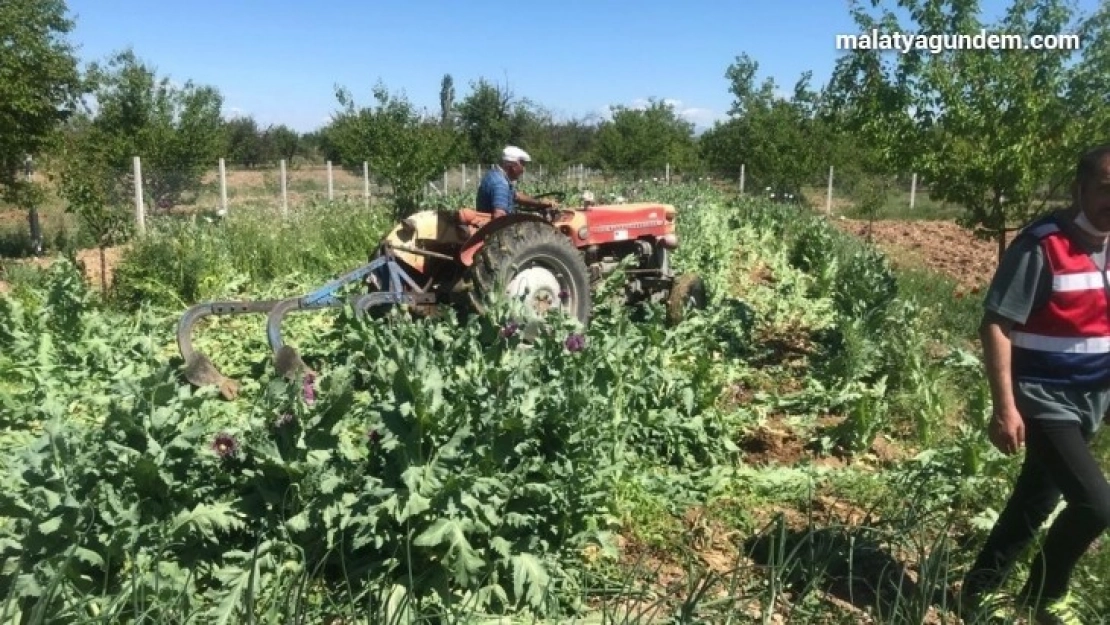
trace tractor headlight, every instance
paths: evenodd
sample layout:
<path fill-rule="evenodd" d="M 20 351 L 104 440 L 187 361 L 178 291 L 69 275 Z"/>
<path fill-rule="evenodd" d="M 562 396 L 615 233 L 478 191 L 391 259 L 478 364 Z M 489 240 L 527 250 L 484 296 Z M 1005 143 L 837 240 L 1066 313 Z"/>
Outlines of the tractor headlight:
<path fill-rule="evenodd" d="M 665 235 L 660 239 L 660 243 L 664 248 L 671 249 L 678 249 L 678 235 L 673 233 Z"/>
<path fill-rule="evenodd" d="M 578 237 L 582 240 L 587 240 L 589 233 L 588 227 L 583 226 L 578 229 Z"/>

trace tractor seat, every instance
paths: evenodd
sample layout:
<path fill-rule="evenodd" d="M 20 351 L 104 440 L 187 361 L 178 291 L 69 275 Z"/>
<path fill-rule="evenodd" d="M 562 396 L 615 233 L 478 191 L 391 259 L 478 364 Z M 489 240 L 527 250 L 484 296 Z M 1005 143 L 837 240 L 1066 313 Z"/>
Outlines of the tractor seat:
<path fill-rule="evenodd" d="M 471 208 L 459 209 L 457 213 L 458 226 L 463 237 L 468 238 L 472 236 L 483 226 L 489 223 L 494 218 L 493 214 L 481 212 Z"/>
<path fill-rule="evenodd" d="M 493 215 L 489 213 L 485 213 L 471 208 L 466 208 L 458 210 L 458 219 L 459 225 L 466 226 L 472 226 L 476 228 L 483 226 L 493 219 Z"/>

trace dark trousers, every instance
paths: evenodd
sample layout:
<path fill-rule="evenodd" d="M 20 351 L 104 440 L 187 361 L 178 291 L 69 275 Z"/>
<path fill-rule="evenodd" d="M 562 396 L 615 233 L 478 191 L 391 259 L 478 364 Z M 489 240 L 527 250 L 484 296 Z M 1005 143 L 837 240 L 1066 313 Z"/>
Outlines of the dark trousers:
<path fill-rule="evenodd" d="M 1012 494 L 971 569 L 965 577 L 964 588 L 972 592 L 993 590 L 1001 585 L 1021 553 L 1031 542 L 1039 528 L 1053 511 L 1062 496 L 1067 504 L 1049 528 L 1041 549 L 1031 563 L 1030 576 L 1020 594 L 1035 603 L 1060 598 L 1066 593 L 1072 572 L 1077 562 L 1095 540 L 1110 524 L 1110 485 L 1093 455 L 1078 423 L 1026 419 L 1026 456 Z"/>

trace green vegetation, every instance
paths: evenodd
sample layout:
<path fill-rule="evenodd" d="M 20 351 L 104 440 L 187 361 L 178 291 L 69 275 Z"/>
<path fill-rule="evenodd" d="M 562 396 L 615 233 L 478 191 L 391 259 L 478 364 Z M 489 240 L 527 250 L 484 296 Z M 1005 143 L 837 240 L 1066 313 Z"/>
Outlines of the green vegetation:
<path fill-rule="evenodd" d="M 335 119 L 329 129 L 330 141 L 336 146 L 340 160 L 352 169 L 360 170 L 364 161 L 381 177 L 388 181 L 392 190 L 396 207 L 396 217 L 401 218 L 418 210 L 426 182 L 437 177 L 447 165 L 456 161 L 460 151 L 461 138 L 443 127 L 423 123 L 419 114 L 406 99 L 389 94 L 383 85 L 378 85 L 374 91 L 377 107 L 358 109 L 347 91 L 341 89 L 337 96 L 344 109 Z"/>
<path fill-rule="evenodd" d="M 873 30 L 936 33 L 977 33 L 981 30 L 1025 37 L 1055 33 L 1078 33 L 1082 44 L 1078 50 L 1042 49 L 983 51 L 914 49 L 885 64 L 885 51 L 873 50 L 850 54 L 841 60 L 830 91 L 843 127 L 856 129 L 873 151 L 866 160 L 879 171 L 917 171 L 933 183 L 933 196 L 965 208 L 958 221 L 996 240 L 1000 257 L 1005 248 L 1008 232 L 1060 200 L 1069 201 L 1076 155 L 1110 134 L 1110 107 L 1106 107 L 1106 93 L 1110 92 L 1110 58 L 1104 52 L 1110 44 L 1110 7 L 1104 3 L 1094 16 L 1076 16 L 1068 0 L 1013 0 L 997 23 L 982 23 L 978 0 L 904 0 L 894 7 L 873 3 L 874 15 L 854 2 L 853 15 L 861 33 Z"/>
<path fill-rule="evenodd" d="M 0 5 L 0 46 L 5 51 L 0 57 L 0 190 L 9 193 L 18 191 L 26 156 L 37 153 L 48 146 L 58 126 L 72 109 L 83 87 L 72 45 L 65 40 L 75 24 L 65 16 L 66 8 L 63 0 L 9 0 Z"/>
<path fill-rule="evenodd" d="M 275 231 L 273 215 L 231 215 L 227 221 L 159 224 L 125 256 L 107 301 L 95 296 L 69 261 L 23 277 L 0 302 L 0 399 L 4 421 L 1 613 L 21 622 L 146 622 L 198 618 L 206 622 L 324 622 L 343 617 L 381 623 L 386 615 L 488 623 L 499 613 L 557 622 L 624 615 L 616 622 L 648 622 L 634 610 L 700 622 L 756 622 L 774 611 L 796 621 L 855 622 L 868 610 L 881 622 L 909 622 L 951 607 L 949 592 L 998 505 L 1015 462 L 996 453 L 983 435 L 987 396 L 978 361 L 968 349 L 975 302 L 957 302 L 936 278 L 899 276 L 879 253 L 809 213 L 756 200 L 730 199 L 705 186 L 657 186 L 649 194 L 681 207 L 679 268 L 702 272 L 714 292 L 711 306 L 676 329 L 663 328 L 657 309 L 643 322 L 604 302 L 581 342 L 571 325 L 552 327 L 533 349 L 517 349 L 508 307 L 471 320 L 362 319 L 340 312 L 296 316 L 288 333 L 320 375 L 308 389 L 272 378 L 260 322 L 242 318 L 210 325 L 199 345 L 246 385 L 235 403 L 183 383 L 171 337 L 180 305 L 199 298 L 271 296 L 298 292 L 357 264 L 389 222 L 388 206 L 366 219 L 365 209 L 341 204 L 301 213 Z M 1076 588 L 1094 614 L 1108 610 L 1101 583 L 1110 562 L 1100 553 L 1085 562 Z"/>
<path fill-rule="evenodd" d="M 1061 183 L 1082 143 L 1108 133 L 1110 5 L 1079 23 L 1061 0 L 1015 0 L 996 32 L 1082 32 L 1079 52 L 938 55 L 846 53 L 827 85 L 812 88 L 806 72 L 785 99 L 753 58 L 741 53 L 722 73 L 735 102 L 729 117 L 699 136 L 671 105 L 654 99 L 643 109 L 614 107 L 612 119 L 557 119 L 540 105 L 482 78 L 458 99 L 450 73 L 440 79 L 440 110 L 431 116 L 379 82 L 372 106 L 360 106 L 340 87 L 333 121 L 311 134 L 226 116 L 218 88 L 165 77 L 129 49 L 81 71 L 62 37 L 72 28 L 61 0 L 9 0 L 0 5 L 0 50 L 0 94 L 0 253 L 21 256 L 39 247 L 26 232 L 24 213 L 49 215 L 44 244 L 54 262 L 4 266 L 0 309 L 0 621 L 21 623 L 684 622 L 931 622 L 951 615 L 953 589 L 1004 500 L 1019 460 L 998 455 L 984 435 L 990 400 L 975 342 L 980 300 L 927 268 L 897 270 L 881 252 L 811 210 L 723 192 L 745 165 L 747 188 L 822 195 L 829 163 L 854 218 L 955 218 L 997 239 L 1039 207 L 1068 198 Z M 526 177 L 526 191 L 576 190 L 557 174 L 575 164 L 601 169 L 615 184 L 591 192 L 678 205 L 681 248 L 673 262 L 704 277 L 713 297 L 708 309 L 669 329 L 655 307 L 642 320 L 603 297 L 622 277 L 606 282 L 589 329 L 556 323 L 529 349 L 521 349 L 510 305 L 473 318 L 412 319 L 400 311 L 374 320 L 339 311 L 294 315 L 285 333 L 319 375 L 302 387 L 274 378 L 261 321 L 244 317 L 210 322 L 196 345 L 245 385 L 233 403 L 184 382 L 173 336 L 183 307 L 202 300 L 296 295 L 362 263 L 394 220 L 418 208 L 467 206 L 473 193 L 428 196 L 423 190 L 457 163 L 489 163 L 506 142 L 525 146 L 553 178 Z M 326 160 L 360 176 L 363 161 L 390 187 L 368 207 L 358 198 L 296 200 L 282 213 L 273 172 L 258 175 L 267 198 L 243 198 L 225 219 L 189 210 L 215 188 L 204 177 L 219 157 L 248 172 L 286 159 L 291 169 Z M 861 28 L 979 32 L 979 6 L 972 0 L 901 0 L 850 7 Z M 1081 563 L 1073 588 L 1091 618 L 1109 613 L 1110 549 L 1100 544 Z M 76 249 L 120 247 L 111 280 L 88 285 L 75 261 Z M 148 217 L 143 235 L 130 228 L 134 155 L 141 155 Z M 909 215 L 906 173 L 917 171 L 930 186 Z M 293 177 L 292 193 L 319 192 L 324 182 Z M 668 164 L 685 182 L 666 185 L 650 181 Z M 22 176 L 26 154 L 35 157 L 35 185 Z M 81 95 L 96 97 L 98 107 L 79 107 Z"/>

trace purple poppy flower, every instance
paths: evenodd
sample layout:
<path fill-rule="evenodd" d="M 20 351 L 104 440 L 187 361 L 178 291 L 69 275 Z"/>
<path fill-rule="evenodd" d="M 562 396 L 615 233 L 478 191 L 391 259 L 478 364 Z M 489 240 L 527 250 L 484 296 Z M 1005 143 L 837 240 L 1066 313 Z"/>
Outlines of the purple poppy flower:
<path fill-rule="evenodd" d="M 370 429 L 367 433 L 367 438 L 370 444 L 375 445 L 380 443 L 382 437 L 380 433 L 375 429 Z"/>
<path fill-rule="evenodd" d="M 585 347 L 585 336 L 580 334 L 572 333 L 565 341 L 565 348 L 571 352 L 577 352 L 582 351 Z"/>
<path fill-rule="evenodd" d="M 316 399 L 315 394 L 315 389 L 313 385 L 316 376 L 311 372 L 306 374 L 303 384 L 303 396 L 307 404 L 312 405 L 314 404 Z"/>
<path fill-rule="evenodd" d="M 274 421 L 274 427 L 280 428 L 293 422 L 294 418 L 294 415 L 290 413 L 285 413 L 277 417 Z"/>
<path fill-rule="evenodd" d="M 509 321 L 501 328 L 500 333 L 501 338 L 508 338 L 513 336 L 518 332 L 519 326 L 515 321 Z"/>
<path fill-rule="evenodd" d="M 225 432 L 221 432 L 214 439 L 211 445 L 211 449 L 222 459 L 226 459 L 237 456 L 239 450 L 239 443 L 235 437 Z"/>
<path fill-rule="evenodd" d="M 562 304 L 566 304 L 569 300 L 570 296 L 569 292 L 565 290 L 561 290 L 558 295 L 559 299 Z"/>

